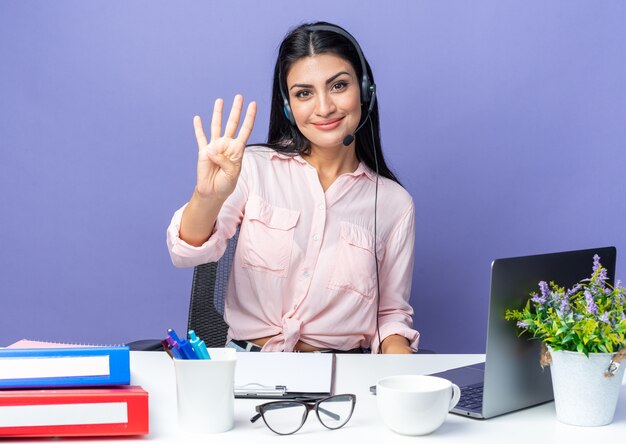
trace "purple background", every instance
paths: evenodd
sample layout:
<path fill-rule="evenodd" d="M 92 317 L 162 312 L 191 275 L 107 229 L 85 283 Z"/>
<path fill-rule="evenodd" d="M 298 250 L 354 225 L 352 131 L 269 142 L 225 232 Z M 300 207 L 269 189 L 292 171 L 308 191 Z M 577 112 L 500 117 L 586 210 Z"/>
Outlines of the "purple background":
<path fill-rule="evenodd" d="M 494 258 L 609 245 L 626 250 L 624 189 L 626 156 L 626 4 L 621 1 L 367 1 L 263 2 L 77 1 L 5 1 L 0 4 L 0 271 L 0 346 L 22 338 L 108 343 L 163 336 L 168 327 L 185 330 L 192 270 L 172 267 L 165 245 L 165 231 L 172 213 L 189 198 L 194 184 L 196 148 L 191 119 L 196 112 L 208 119 L 214 98 L 240 93 L 259 102 L 259 114 L 251 141 L 264 141 L 267 128 L 272 67 L 279 42 L 289 28 L 303 21 L 326 20 L 341 24 L 356 36 L 374 69 L 380 100 L 383 147 L 390 163 L 415 199 L 417 214 L 416 258 L 412 302 L 423 347 L 453 353 L 484 351 L 490 264 Z M 617 278 L 626 279 L 624 263 L 618 260 Z"/>

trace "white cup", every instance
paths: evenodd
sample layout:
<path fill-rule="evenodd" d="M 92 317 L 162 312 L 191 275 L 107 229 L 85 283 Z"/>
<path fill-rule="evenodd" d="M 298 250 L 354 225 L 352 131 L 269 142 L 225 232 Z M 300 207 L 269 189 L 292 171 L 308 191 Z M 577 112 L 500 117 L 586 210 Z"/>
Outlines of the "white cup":
<path fill-rule="evenodd" d="M 400 375 L 384 378 L 378 381 L 376 388 L 376 394 L 379 411 L 385 424 L 393 431 L 405 435 L 423 435 L 431 433 L 442 425 L 449 411 L 456 406 L 460 397 L 460 390 L 458 386 L 445 379 L 432 376 L 410 375 Z"/>
<path fill-rule="evenodd" d="M 194 434 L 213 433 L 223 432 L 231 429 L 234 424 L 234 380 L 236 360 L 236 350 L 229 348 L 208 348 L 211 360 L 190 360 L 174 359 L 176 379 L 179 427 L 181 432 Z"/>

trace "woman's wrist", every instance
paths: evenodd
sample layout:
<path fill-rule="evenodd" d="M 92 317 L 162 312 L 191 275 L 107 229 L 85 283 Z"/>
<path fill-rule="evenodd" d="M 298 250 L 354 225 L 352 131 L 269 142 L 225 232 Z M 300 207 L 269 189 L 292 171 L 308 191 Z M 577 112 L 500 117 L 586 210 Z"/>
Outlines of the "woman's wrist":
<path fill-rule="evenodd" d="M 206 242 L 210 237 L 212 233 L 220 210 L 225 200 L 212 196 L 203 196 L 195 190 L 189 202 L 185 208 L 182 216 L 179 233 L 180 238 L 189 244 L 195 246 L 200 246 Z"/>
<path fill-rule="evenodd" d="M 218 195 L 215 193 L 206 194 L 199 191 L 197 186 L 195 186 L 191 197 L 190 202 L 194 201 L 198 204 L 203 206 L 212 207 L 218 206 L 220 208 L 226 200 L 228 196 L 223 197 Z"/>
<path fill-rule="evenodd" d="M 387 337 L 382 341 L 381 345 L 381 349 L 383 354 L 409 354 L 414 352 L 410 347 L 408 339 L 403 336 L 395 334 Z"/>

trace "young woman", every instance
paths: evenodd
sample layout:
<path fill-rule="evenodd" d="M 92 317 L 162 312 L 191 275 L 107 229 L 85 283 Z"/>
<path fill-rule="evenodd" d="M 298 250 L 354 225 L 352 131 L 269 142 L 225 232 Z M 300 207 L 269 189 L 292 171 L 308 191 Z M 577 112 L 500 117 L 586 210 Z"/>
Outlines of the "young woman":
<path fill-rule="evenodd" d="M 412 200 L 386 165 L 380 145 L 378 110 L 372 72 L 356 40 L 342 28 L 323 22 L 298 26 L 281 43 L 275 68 L 268 143 L 245 148 L 254 124 L 256 104 L 250 102 L 238 133 L 244 98 L 236 95 L 226 125 L 222 132 L 223 100 L 215 101 L 208 140 L 200 116 L 193 119 L 199 151 L 196 186 L 190 201 L 174 215 L 168 231 L 168 245 L 174 265 L 186 267 L 219 260 L 229 239 L 240 229 L 225 305 L 225 319 L 229 326 L 229 346 L 241 349 L 271 351 L 313 351 L 407 353 L 417 350 L 419 333 L 412 328 L 412 309 L 408 302 L 412 279 L 414 236 L 414 208 Z"/>

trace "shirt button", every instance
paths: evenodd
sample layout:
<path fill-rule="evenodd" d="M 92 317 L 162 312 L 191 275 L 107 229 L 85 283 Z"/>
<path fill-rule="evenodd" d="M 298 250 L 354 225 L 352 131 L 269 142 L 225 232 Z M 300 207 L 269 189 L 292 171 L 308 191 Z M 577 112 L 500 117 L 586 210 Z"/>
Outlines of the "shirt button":
<path fill-rule="evenodd" d="M 307 271 L 304 271 L 303 275 L 306 279 L 307 278 L 310 276 L 310 273 Z"/>
<path fill-rule="evenodd" d="M 294 304 L 293 307 L 294 312 L 297 308 L 297 304 Z"/>
<path fill-rule="evenodd" d="M 320 204 L 318 208 L 321 210 L 324 210 L 325 206 L 322 204 Z"/>
<path fill-rule="evenodd" d="M 313 239 L 314 241 L 318 241 L 319 239 L 319 237 L 316 233 L 314 236 L 313 234 Z"/>

